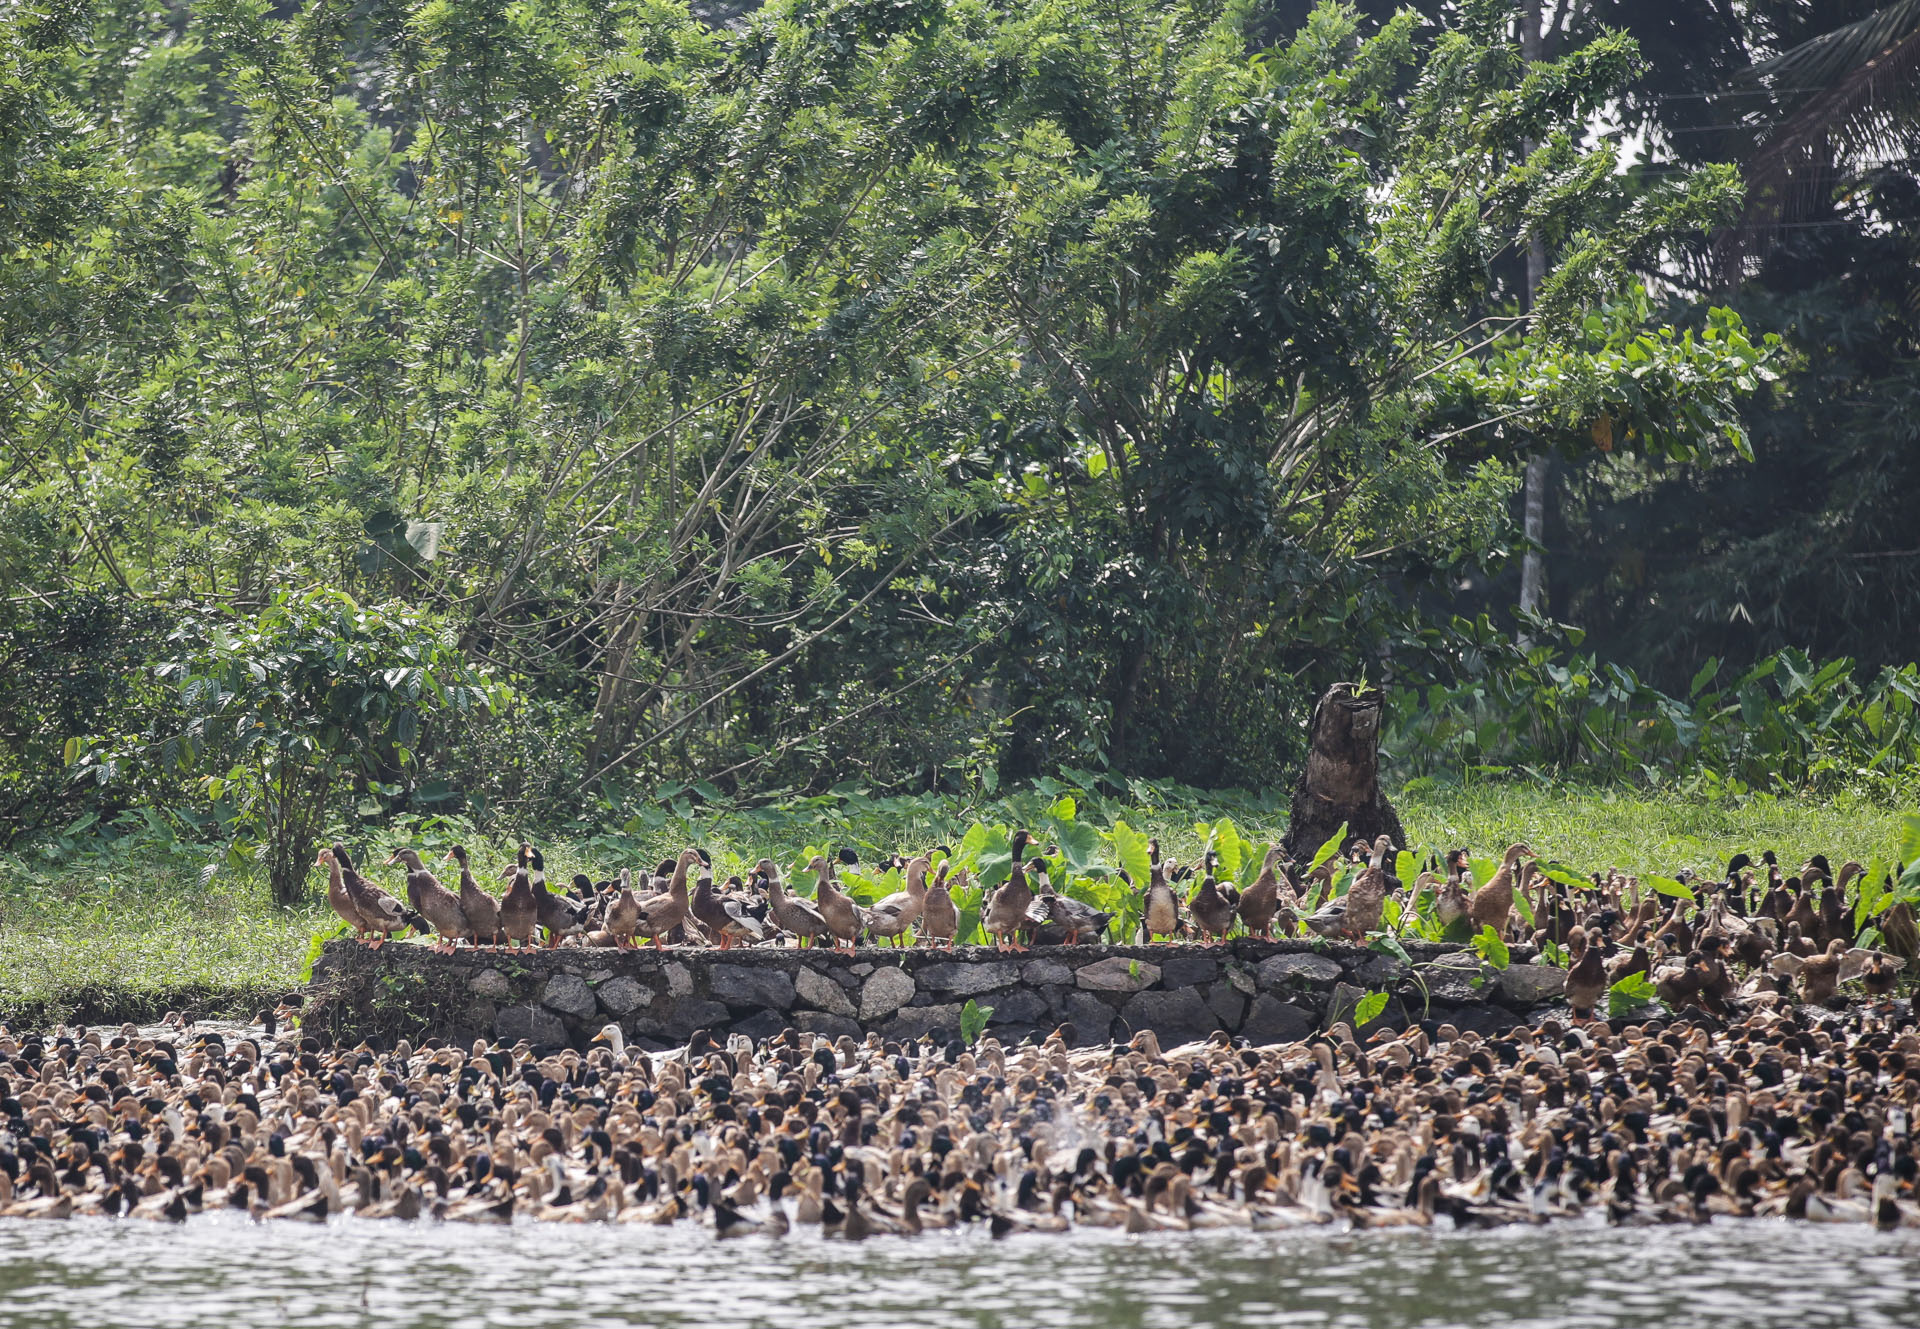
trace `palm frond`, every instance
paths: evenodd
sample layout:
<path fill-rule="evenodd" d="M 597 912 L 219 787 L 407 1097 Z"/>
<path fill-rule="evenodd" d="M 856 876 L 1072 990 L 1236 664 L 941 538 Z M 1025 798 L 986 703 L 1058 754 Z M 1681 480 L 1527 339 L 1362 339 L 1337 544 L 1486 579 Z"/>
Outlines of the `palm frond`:
<path fill-rule="evenodd" d="M 1748 76 L 1778 89 L 1815 88 L 1770 131 L 1746 167 L 1747 201 L 1743 221 L 1723 234 L 1717 246 L 1726 279 L 1736 281 L 1748 261 L 1773 243 L 1782 225 L 1822 208 L 1840 182 L 1868 165 L 1875 154 L 1905 155 L 1920 141 L 1920 0 L 1898 0 L 1855 22 L 1816 37 L 1753 67 Z M 1792 104 L 1784 92 L 1780 105 Z"/>

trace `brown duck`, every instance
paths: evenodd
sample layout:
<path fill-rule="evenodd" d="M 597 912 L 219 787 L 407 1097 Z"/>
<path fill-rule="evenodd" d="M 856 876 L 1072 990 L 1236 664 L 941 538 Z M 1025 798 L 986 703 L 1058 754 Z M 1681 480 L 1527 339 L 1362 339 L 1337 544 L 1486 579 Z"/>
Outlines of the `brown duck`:
<path fill-rule="evenodd" d="M 1235 902 L 1226 897 L 1213 874 L 1208 872 L 1189 902 L 1189 912 L 1199 928 L 1203 938 L 1224 945 L 1236 915 Z"/>
<path fill-rule="evenodd" d="M 350 855 L 343 845 L 337 843 L 331 846 L 331 853 L 341 869 L 346 896 L 359 914 L 367 932 L 378 934 L 371 945 L 377 947 L 395 931 L 411 926 L 420 931 L 428 930 L 426 920 L 417 913 L 402 906 L 398 900 L 363 878 L 354 867 Z"/>
<path fill-rule="evenodd" d="M 1394 848 L 1390 837 L 1383 834 L 1377 838 L 1371 850 L 1368 866 L 1356 876 L 1344 897 L 1330 901 L 1305 922 L 1309 929 L 1322 936 L 1359 941 L 1380 927 L 1388 885 L 1388 875 L 1384 866 L 1386 857 Z"/>
<path fill-rule="evenodd" d="M 1016 858 L 1008 878 L 994 893 L 988 904 L 983 921 L 984 931 L 996 938 L 996 948 L 1003 951 L 1022 951 L 1027 948 L 1019 940 L 1020 931 L 1028 925 L 1028 912 L 1032 905 L 1034 896 L 1027 879 L 1025 868 Z"/>
<path fill-rule="evenodd" d="M 1142 928 L 1149 944 L 1157 936 L 1171 939 L 1181 928 L 1177 895 L 1167 881 L 1165 865 L 1156 859 L 1151 866 L 1149 881 L 1145 889 L 1142 910 Z"/>
<path fill-rule="evenodd" d="M 516 863 L 511 869 L 512 883 L 498 905 L 498 925 L 509 943 L 525 947 L 534 945 L 538 916 L 538 909 L 528 869 Z"/>
<path fill-rule="evenodd" d="M 816 855 L 808 864 L 816 874 L 816 896 L 814 902 L 833 939 L 833 948 L 853 951 L 862 927 L 861 913 L 857 904 L 841 890 L 833 878 L 831 861 L 825 855 Z"/>
<path fill-rule="evenodd" d="M 679 856 L 665 891 L 640 902 L 640 914 L 635 930 L 637 934 L 651 939 L 656 948 L 663 947 L 666 938 L 675 928 L 683 926 L 691 915 L 691 905 L 687 884 L 688 875 L 693 866 L 701 862 L 699 851 L 689 847 Z"/>
<path fill-rule="evenodd" d="M 768 897 L 770 916 L 777 927 L 799 939 L 803 945 L 824 938 L 832 938 L 824 916 L 812 901 L 789 895 L 772 861 L 764 858 L 756 866 L 755 873 L 765 884 Z"/>
<path fill-rule="evenodd" d="M 721 950 L 729 949 L 737 943 L 751 944 L 766 938 L 767 930 L 764 924 L 747 912 L 739 899 L 718 894 L 710 873 L 703 873 L 699 878 L 690 902 L 691 916 L 717 940 Z"/>
<path fill-rule="evenodd" d="M 317 855 L 315 866 L 327 868 L 329 875 L 327 899 L 330 906 L 348 925 L 355 929 L 358 940 L 365 944 L 369 939 L 367 930 L 357 907 L 347 892 L 340 863 L 334 856 L 331 849 L 322 848 Z"/>
<path fill-rule="evenodd" d="M 631 868 L 622 867 L 619 874 L 618 887 L 607 907 L 603 927 L 612 936 L 615 946 L 621 949 L 634 949 L 633 936 L 641 915 L 640 901 L 632 889 Z"/>
<path fill-rule="evenodd" d="M 1281 908 L 1278 868 L 1284 854 L 1283 849 L 1277 845 L 1269 848 L 1265 856 L 1261 872 L 1242 894 L 1238 908 L 1240 919 L 1250 935 L 1270 938 L 1275 919 Z"/>
<path fill-rule="evenodd" d="M 1506 850 L 1501 866 L 1487 882 L 1469 898 L 1468 916 L 1476 936 L 1485 928 L 1492 927 L 1497 935 L 1505 936 L 1516 889 L 1517 864 L 1523 856 L 1532 857 L 1534 852 L 1524 843 L 1515 843 Z"/>
<path fill-rule="evenodd" d="M 503 938 L 499 922 L 498 901 L 478 885 L 471 872 L 468 851 L 462 846 L 455 846 L 448 854 L 447 861 L 457 862 L 460 868 L 459 902 L 473 930 L 476 943 L 496 947 Z"/>
<path fill-rule="evenodd" d="M 451 953 L 459 941 L 473 942 L 475 933 L 457 894 L 447 889 L 424 865 L 417 851 L 406 848 L 394 851 L 387 862 L 388 867 L 398 863 L 405 865 L 407 897 L 413 908 L 430 923 L 439 938 L 430 948 L 436 952 Z"/>
<path fill-rule="evenodd" d="M 1606 996 L 1610 985 L 1608 981 L 1600 945 L 1596 939 L 1590 940 L 1584 928 L 1576 925 L 1569 934 L 1568 947 L 1574 958 L 1565 976 L 1565 995 L 1576 1019 L 1588 1019 L 1593 1017 L 1596 1007 Z"/>
<path fill-rule="evenodd" d="M 948 880 L 949 861 L 943 861 L 933 883 L 929 886 L 917 932 L 917 940 L 930 945 L 951 947 L 955 944 L 961 915 L 951 893 L 956 886 L 963 891 L 967 885 L 967 873 L 963 868 L 951 886 Z"/>
<path fill-rule="evenodd" d="M 875 937 L 901 938 L 918 919 L 923 911 L 927 894 L 926 877 L 931 865 L 927 857 L 921 856 L 908 863 L 905 870 L 905 889 L 884 897 L 865 912 L 865 921 L 868 932 Z"/>

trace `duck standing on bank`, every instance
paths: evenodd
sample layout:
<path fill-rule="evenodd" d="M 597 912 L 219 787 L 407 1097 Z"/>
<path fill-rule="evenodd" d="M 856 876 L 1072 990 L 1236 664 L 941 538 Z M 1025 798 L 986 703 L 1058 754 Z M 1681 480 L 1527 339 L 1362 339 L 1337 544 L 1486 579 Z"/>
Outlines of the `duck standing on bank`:
<path fill-rule="evenodd" d="M 458 896 L 447 888 L 426 868 L 417 852 L 409 847 L 393 851 L 386 865 L 402 864 L 406 870 L 406 890 L 409 903 L 432 927 L 439 939 L 429 948 L 440 953 L 452 953 L 459 942 L 474 942 L 475 933 Z"/>
<path fill-rule="evenodd" d="M 448 852 L 447 861 L 458 863 L 460 869 L 459 902 L 473 930 L 475 945 L 496 949 L 506 937 L 499 924 L 498 902 L 479 885 L 471 872 L 469 854 L 464 846 L 456 845 Z"/>

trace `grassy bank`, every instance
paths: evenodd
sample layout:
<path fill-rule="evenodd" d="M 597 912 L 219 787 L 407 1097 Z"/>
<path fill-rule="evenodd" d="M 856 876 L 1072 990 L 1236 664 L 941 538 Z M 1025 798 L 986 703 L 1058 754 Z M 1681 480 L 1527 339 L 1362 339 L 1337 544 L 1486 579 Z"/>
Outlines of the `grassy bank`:
<path fill-rule="evenodd" d="M 0 1014 L 35 1022 L 72 1015 L 87 1019 L 146 1019 L 175 1008 L 210 1014 L 246 1014 L 298 982 L 315 934 L 336 923 L 321 900 L 290 909 L 274 905 L 261 878 L 225 870 L 202 879 L 213 852 L 198 846 L 127 840 L 103 849 L 98 841 L 31 846 L 0 861 Z M 1483 786 L 1409 791 L 1396 800 L 1414 849 L 1470 844 L 1482 852 L 1522 837 L 1544 855 L 1584 868 L 1617 866 L 1631 871 L 1716 870 L 1735 849 L 1776 848 L 1786 861 L 1820 850 L 1838 858 L 1895 854 L 1902 811 L 1852 800 L 1809 804 L 1754 800 L 1737 806 L 1598 792 Z M 766 854 L 785 863 L 804 845 L 918 846 L 958 838 L 974 820 L 1009 821 L 1036 818 L 1053 795 L 1030 793 L 975 806 L 924 799 L 828 799 L 745 812 L 637 818 L 623 830 L 543 837 L 550 873 L 562 881 L 576 869 L 603 875 L 624 862 L 657 860 L 689 836 L 713 850 L 724 872 Z M 1161 837 L 1177 856 L 1198 848 L 1193 823 L 1226 814 L 1252 839 L 1277 838 L 1285 826 L 1285 807 L 1245 796 L 1194 797 L 1154 790 L 1146 800 L 1080 799 L 1079 819 L 1102 827 L 1117 817 Z M 442 851 L 463 834 L 459 827 L 429 823 L 414 830 L 409 841 Z M 506 841 L 467 835 L 479 863 L 505 863 L 511 851 Z"/>

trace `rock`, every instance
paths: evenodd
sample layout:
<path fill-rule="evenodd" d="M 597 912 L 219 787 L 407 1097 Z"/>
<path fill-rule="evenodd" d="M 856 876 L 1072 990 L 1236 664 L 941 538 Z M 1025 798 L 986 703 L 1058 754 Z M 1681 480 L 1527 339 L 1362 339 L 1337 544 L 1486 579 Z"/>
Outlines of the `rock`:
<path fill-rule="evenodd" d="M 951 1036 L 958 1035 L 961 1004 L 951 1004 L 901 1008 L 894 1019 L 882 1030 L 884 1037 L 892 1039 L 916 1038 L 936 1030 L 944 1030 Z M 869 980 L 870 984 L 887 971 L 883 970 L 878 972 Z"/>
<path fill-rule="evenodd" d="M 1355 982 L 1376 989 L 1387 990 L 1405 979 L 1410 970 L 1407 965 L 1396 956 L 1373 953 L 1368 953 L 1350 965 L 1350 975 Z"/>
<path fill-rule="evenodd" d="M 1251 967 L 1238 961 L 1230 961 L 1225 966 L 1227 978 L 1234 988 L 1244 995 L 1251 997 L 1259 990 L 1256 975 Z"/>
<path fill-rule="evenodd" d="M 1027 963 L 1021 973 L 1021 980 L 1030 987 L 1041 987 L 1070 985 L 1074 980 L 1074 969 L 1061 961 L 1050 959 L 1036 959 Z"/>
<path fill-rule="evenodd" d="M 630 975 L 618 975 L 608 980 L 596 989 L 595 994 L 602 1009 L 615 1016 L 622 1016 L 639 1007 L 650 1003 L 654 994 Z"/>
<path fill-rule="evenodd" d="M 1402 996 L 1418 996 L 1423 982 L 1426 998 L 1436 1001 L 1466 1003 L 1481 1001 L 1484 989 L 1477 984 L 1480 977 L 1480 965 L 1476 956 L 1464 953 L 1442 957 L 1424 968 L 1417 978 L 1410 978 L 1402 989 Z"/>
<path fill-rule="evenodd" d="M 783 1011 L 763 1010 L 753 1015 L 733 1022 L 727 1030 L 728 1034 L 739 1034 L 753 1039 L 757 1043 L 780 1034 L 790 1023 Z"/>
<path fill-rule="evenodd" d="M 709 991 L 713 998 L 733 1006 L 760 1006 L 784 1011 L 792 1006 L 796 992 L 795 981 L 782 970 L 769 967 L 729 965 L 714 965 L 709 973 Z"/>
<path fill-rule="evenodd" d="M 474 995 L 502 1000 L 512 994 L 512 983 L 497 969 L 488 968 L 475 975 L 469 984 L 469 989 Z"/>
<path fill-rule="evenodd" d="M 1112 956 L 1077 969 L 1075 976 L 1076 985 L 1084 989 L 1123 992 L 1138 992 L 1159 982 L 1161 971 L 1160 966 L 1143 961 L 1132 960 L 1122 956 Z"/>
<path fill-rule="evenodd" d="M 668 994 L 676 998 L 691 996 L 693 990 L 692 975 L 685 965 L 678 962 L 669 962 L 662 968 L 668 982 Z"/>
<path fill-rule="evenodd" d="M 1430 1018 L 1439 1023 L 1451 1023 L 1462 1033 L 1473 1032 L 1489 1038 L 1501 1037 L 1509 1033 L 1521 1022 L 1514 1014 L 1500 1007 L 1486 1004 L 1469 1004 L 1449 1009 L 1433 1008 Z"/>
<path fill-rule="evenodd" d="M 1169 957 L 1162 965 L 1161 982 L 1167 989 L 1199 986 L 1212 981 L 1218 976 L 1219 964 L 1216 960 L 1202 956 L 1182 956 Z"/>
<path fill-rule="evenodd" d="M 1309 952 L 1274 954 L 1259 963 L 1257 970 L 1257 982 L 1262 989 L 1295 984 L 1326 985 L 1339 980 L 1343 975 L 1339 965 L 1331 959 Z"/>
<path fill-rule="evenodd" d="M 917 976 L 918 987 L 925 990 L 968 996 L 1007 986 L 1020 981 L 1021 974 L 1017 964 L 1010 962 L 967 963 L 963 962 L 942 962 L 922 967 Z"/>
<path fill-rule="evenodd" d="M 726 1006 L 717 1002 L 683 996 L 649 1007 L 633 1017 L 634 1029 L 640 1033 L 682 1040 L 696 1029 L 708 1028 L 716 1031 L 716 1037 L 722 1036 L 731 1015 Z"/>
<path fill-rule="evenodd" d="M 1240 1031 L 1252 1044 L 1259 1046 L 1298 1041 L 1314 1031 L 1315 1023 L 1306 1011 L 1271 994 L 1262 993 L 1253 999 Z"/>
<path fill-rule="evenodd" d="M 860 1021 L 871 1022 L 886 1017 L 907 1004 L 916 994 L 915 980 L 901 969 L 883 966 L 867 979 L 862 989 L 859 1011 Z"/>
<path fill-rule="evenodd" d="M 1246 1000 L 1229 981 L 1215 982 L 1206 992 L 1207 1005 L 1220 1021 L 1223 1028 L 1236 1031 L 1241 1024 L 1247 1005 Z"/>
<path fill-rule="evenodd" d="M 1142 991 L 1131 997 L 1121 1009 L 1120 1016 L 1132 1030 L 1152 1029 L 1164 1047 L 1204 1039 L 1221 1026 L 1218 1019 L 1197 991 L 1190 987 L 1171 991 Z"/>
<path fill-rule="evenodd" d="M 1509 1004 L 1528 1007 L 1556 1000 L 1564 993 L 1566 971 L 1556 967 L 1535 964 L 1513 965 L 1500 974 L 1496 982 L 1497 997 Z"/>
<path fill-rule="evenodd" d="M 795 1027 L 802 1031 L 836 1039 L 844 1035 L 858 1040 L 864 1037 L 864 1030 L 852 1019 L 824 1011 L 801 1010 L 795 1013 L 793 1018 Z"/>
<path fill-rule="evenodd" d="M 542 1004 L 552 1010 L 581 1019 L 593 1016 L 598 1008 L 593 991 L 579 976 L 564 972 L 553 975 L 547 982 L 541 996 Z"/>
<path fill-rule="evenodd" d="M 500 1009 L 494 1021 L 494 1035 L 500 1042 L 511 1044 L 524 1039 L 537 1048 L 560 1046 L 567 1043 L 566 1028 L 560 1017 L 543 1007 L 531 1005 L 515 1005 Z"/>
<path fill-rule="evenodd" d="M 830 977 L 813 969 L 802 967 L 795 976 L 794 985 L 799 1001 L 849 1020 L 856 1015 L 856 1008 L 841 985 Z"/>
<path fill-rule="evenodd" d="M 1066 994 L 1058 1012 L 1064 1020 L 1074 1026 L 1074 1042 L 1076 1046 L 1090 1046 L 1109 1042 L 1112 1036 L 1114 1021 L 1114 1009 L 1105 1002 L 1092 994 L 1071 991 Z"/>
<path fill-rule="evenodd" d="M 1368 995 L 1367 990 L 1344 982 L 1336 983 L 1320 1026 L 1323 1031 L 1331 1028 L 1336 1023 L 1345 1022 L 1358 1034 L 1358 1029 L 1354 1027 L 1353 1014 L 1359 1002 Z"/>
<path fill-rule="evenodd" d="M 1015 1021 L 1037 1025 L 1049 1017 L 1048 1004 L 1040 994 L 1029 989 L 1021 988 L 996 995 L 990 1000 L 983 1000 L 980 1004 L 991 1009 L 988 1023 L 996 1025 Z"/>

